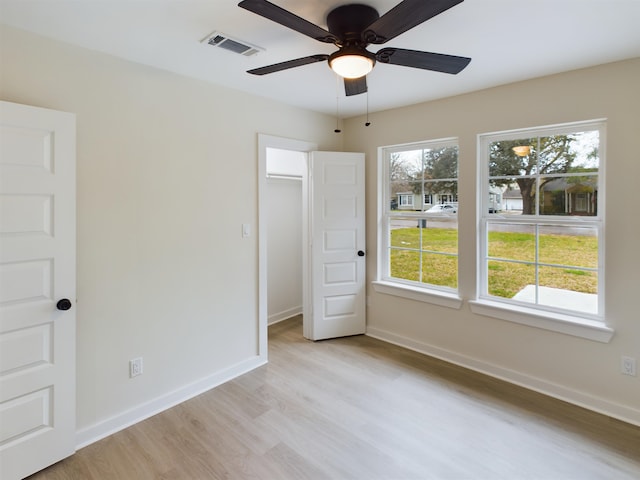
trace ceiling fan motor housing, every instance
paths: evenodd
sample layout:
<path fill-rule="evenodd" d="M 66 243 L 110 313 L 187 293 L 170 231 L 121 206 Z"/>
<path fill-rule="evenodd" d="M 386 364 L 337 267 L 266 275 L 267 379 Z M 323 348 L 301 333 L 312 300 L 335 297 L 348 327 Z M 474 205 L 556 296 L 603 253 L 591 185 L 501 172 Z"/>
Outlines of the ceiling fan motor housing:
<path fill-rule="evenodd" d="M 374 8 L 367 5 L 357 4 L 350 4 L 337 7 L 330 12 L 327 17 L 327 22 L 328 30 L 342 42 L 339 46 L 358 45 L 363 44 L 362 35 L 366 28 L 368 27 L 379 18 L 379 14 Z"/>

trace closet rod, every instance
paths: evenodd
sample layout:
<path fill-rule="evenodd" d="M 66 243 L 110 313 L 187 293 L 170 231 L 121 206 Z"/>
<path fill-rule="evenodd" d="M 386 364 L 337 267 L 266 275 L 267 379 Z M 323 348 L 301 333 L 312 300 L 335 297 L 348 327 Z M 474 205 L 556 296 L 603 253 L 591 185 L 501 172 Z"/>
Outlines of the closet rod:
<path fill-rule="evenodd" d="M 302 176 L 300 175 L 286 174 L 268 174 L 266 175 L 268 179 L 287 179 L 302 180 Z"/>

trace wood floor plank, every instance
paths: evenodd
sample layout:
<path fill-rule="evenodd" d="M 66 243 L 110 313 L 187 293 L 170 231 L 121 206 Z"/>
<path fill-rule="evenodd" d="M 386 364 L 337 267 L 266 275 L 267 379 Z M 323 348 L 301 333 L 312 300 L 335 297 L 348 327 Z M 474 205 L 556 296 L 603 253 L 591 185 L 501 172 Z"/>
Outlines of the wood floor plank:
<path fill-rule="evenodd" d="M 303 338 L 300 316 L 269 327 L 269 364 L 80 450 L 73 456 L 33 476 L 29 480 L 82 480 L 233 479 L 280 480 L 360 479 L 373 480 L 453 479 L 634 480 L 640 479 L 640 428 L 477 373 L 365 336 L 359 336 L 312 343 Z"/>

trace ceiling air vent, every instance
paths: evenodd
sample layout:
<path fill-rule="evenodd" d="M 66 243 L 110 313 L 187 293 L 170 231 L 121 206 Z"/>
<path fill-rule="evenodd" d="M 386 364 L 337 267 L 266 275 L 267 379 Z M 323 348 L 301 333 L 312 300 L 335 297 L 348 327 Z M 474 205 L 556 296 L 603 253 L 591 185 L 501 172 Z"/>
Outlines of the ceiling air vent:
<path fill-rule="evenodd" d="M 260 52 L 264 51 L 264 49 L 240 40 L 232 38 L 225 34 L 217 31 L 215 31 L 203 39 L 201 43 L 207 44 L 212 46 L 217 47 L 239 54 L 246 56 L 252 56 Z"/>

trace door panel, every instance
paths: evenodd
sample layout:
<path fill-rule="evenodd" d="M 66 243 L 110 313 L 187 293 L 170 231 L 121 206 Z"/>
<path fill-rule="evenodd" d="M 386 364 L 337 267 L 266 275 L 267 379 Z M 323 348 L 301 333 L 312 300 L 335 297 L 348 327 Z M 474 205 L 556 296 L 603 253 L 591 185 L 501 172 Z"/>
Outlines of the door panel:
<path fill-rule="evenodd" d="M 75 115 L 5 102 L 0 102 L 0 477 L 4 480 L 23 478 L 73 453 L 75 445 L 75 304 L 70 310 L 62 311 L 56 308 L 57 300 L 65 298 L 75 302 Z"/>
<path fill-rule="evenodd" d="M 305 337 L 315 340 L 360 334 L 365 332 L 366 325 L 365 256 L 358 256 L 358 251 L 365 252 L 365 220 L 364 153 L 311 152 L 310 202 L 311 222 L 311 321 L 305 321 Z"/>

